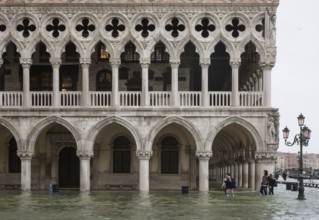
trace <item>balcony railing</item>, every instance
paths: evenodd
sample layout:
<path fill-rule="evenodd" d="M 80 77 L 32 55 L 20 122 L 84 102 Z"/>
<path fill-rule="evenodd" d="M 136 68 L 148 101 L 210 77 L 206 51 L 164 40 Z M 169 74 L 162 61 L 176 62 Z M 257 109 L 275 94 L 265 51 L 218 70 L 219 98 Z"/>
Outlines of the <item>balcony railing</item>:
<path fill-rule="evenodd" d="M 242 92 L 242 91 L 238 93 L 239 95 L 239 106 L 248 107 L 259 107 L 263 106 L 263 92 Z M 119 106 L 124 107 L 133 107 L 142 105 L 142 92 L 138 91 L 119 91 Z M 171 105 L 172 101 L 172 93 L 168 91 L 151 91 L 149 94 L 149 107 L 166 107 Z M 30 91 L 31 107 L 47 107 L 53 105 L 53 91 L 36 91 L 38 92 Z M 112 105 L 112 91 L 106 91 L 100 92 L 98 91 L 89 92 L 90 107 L 108 107 Z M 232 93 L 227 91 L 228 92 L 208 92 L 208 105 L 211 107 L 226 107 L 231 106 Z M 183 91 L 179 91 L 179 99 L 180 107 L 198 107 L 202 105 L 202 93 L 193 91 L 189 92 Z M 17 107 L 23 105 L 23 92 L 0 92 L 0 106 L 5 107 Z M 81 106 L 82 91 L 64 91 L 59 93 L 60 97 L 60 106 L 67 107 L 76 107 Z"/>

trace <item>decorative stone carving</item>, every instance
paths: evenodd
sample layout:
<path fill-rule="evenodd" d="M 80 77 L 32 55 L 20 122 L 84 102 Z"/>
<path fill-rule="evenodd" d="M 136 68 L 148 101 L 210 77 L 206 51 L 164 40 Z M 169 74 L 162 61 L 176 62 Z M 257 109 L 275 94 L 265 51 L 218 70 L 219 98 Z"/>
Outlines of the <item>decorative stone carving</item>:
<path fill-rule="evenodd" d="M 33 155 L 33 151 L 25 150 L 19 150 L 18 149 L 17 154 L 21 159 L 31 159 Z"/>
<path fill-rule="evenodd" d="M 136 152 L 137 157 L 141 160 L 149 160 L 153 153 L 152 151 L 146 151 L 140 150 Z"/>
<path fill-rule="evenodd" d="M 277 154 L 276 152 L 264 151 L 256 151 L 255 154 L 255 159 L 260 160 L 275 160 L 277 158 Z"/>
<path fill-rule="evenodd" d="M 268 143 L 278 143 L 279 141 L 278 135 L 279 133 L 279 113 L 277 112 L 275 113 L 269 113 L 268 116 L 267 129 L 267 133 Z"/>
<path fill-rule="evenodd" d="M 20 58 L 20 64 L 25 65 L 30 65 L 28 66 L 32 65 L 32 59 L 30 58 Z"/>
<path fill-rule="evenodd" d="M 140 58 L 140 63 L 143 68 L 143 65 L 145 65 L 149 66 L 151 62 L 149 58 Z"/>
<path fill-rule="evenodd" d="M 57 66 L 61 65 L 61 61 L 62 63 L 61 58 L 57 58 L 53 57 L 49 59 L 51 60 L 50 61 L 53 66 Z"/>
<path fill-rule="evenodd" d="M 204 159 L 205 159 L 209 160 L 212 155 L 213 155 L 211 151 L 198 151 L 196 152 L 196 156 L 197 156 L 199 160 Z"/>
<path fill-rule="evenodd" d="M 80 62 L 81 64 L 85 64 L 90 65 L 91 63 L 91 59 L 89 58 L 80 58 Z"/>
<path fill-rule="evenodd" d="M 88 160 L 92 158 L 94 154 L 93 151 L 88 151 L 80 150 L 80 151 L 78 150 L 76 154 L 77 154 L 77 156 L 81 159 Z"/>
<path fill-rule="evenodd" d="M 111 66 L 119 67 L 121 63 L 121 59 L 117 58 L 110 58 L 109 62 Z"/>

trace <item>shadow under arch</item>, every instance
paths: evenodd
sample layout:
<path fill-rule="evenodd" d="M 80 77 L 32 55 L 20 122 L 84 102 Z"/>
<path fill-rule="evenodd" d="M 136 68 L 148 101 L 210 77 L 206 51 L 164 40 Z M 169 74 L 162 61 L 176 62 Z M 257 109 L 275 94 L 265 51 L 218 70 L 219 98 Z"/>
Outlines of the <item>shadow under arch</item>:
<path fill-rule="evenodd" d="M 162 129 L 168 125 L 173 124 L 177 124 L 183 127 L 188 131 L 190 132 L 196 143 L 196 150 L 199 151 L 203 151 L 202 146 L 202 138 L 200 133 L 198 129 L 190 122 L 180 117 L 174 116 L 172 117 L 167 117 L 162 120 L 156 125 L 152 128 L 149 134 L 146 139 L 145 144 L 145 150 L 150 151 L 152 150 L 152 145 L 156 136 Z"/>
<path fill-rule="evenodd" d="M 61 125 L 68 129 L 76 141 L 77 149 L 81 149 L 81 137 L 79 133 L 76 130 L 73 125 L 64 119 L 56 116 L 52 116 L 44 119 L 34 126 L 33 130 L 29 133 L 27 140 L 28 140 L 28 145 L 27 147 L 32 151 L 34 150 L 35 144 L 37 139 L 39 135 L 43 129 L 51 124 L 56 123 Z"/>
<path fill-rule="evenodd" d="M 245 120 L 239 117 L 234 116 L 236 117 L 232 117 L 228 118 L 221 122 L 213 128 L 212 129 L 209 133 L 206 139 L 205 144 L 205 150 L 209 151 L 212 148 L 213 142 L 217 134 L 224 128 L 229 125 L 234 124 L 240 125 L 248 131 L 253 138 L 254 141 L 256 145 L 256 150 L 262 150 L 265 148 L 263 142 L 262 138 L 257 130 L 252 124 Z"/>
<path fill-rule="evenodd" d="M 7 129 L 11 132 L 15 139 L 17 144 L 17 149 L 20 150 L 24 150 L 23 148 L 26 146 L 23 146 L 21 137 L 20 136 L 19 132 L 15 129 L 13 125 L 11 125 L 11 123 L 4 119 L 0 117 L 0 125 L 4 126 Z"/>
<path fill-rule="evenodd" d="M 139 133 L 136 129 L 131 123 L 124 119 L 119 117 L 113 116 L 102 120 L 102 121 L 99 122 L 90 130 L 86 139 L 89 143 L 94 143 L 95 140 L 97 136 L 101 130 L 102 129 L 108 125 L 115 123 L 120 125 L 127 129 L 132 135 L 134 137 L 136 145 L 136 149 L 137 151 L 142 149 L 141 137 Z M 93 144 L 92 144 L 88 150 L 93 150 Z"/>

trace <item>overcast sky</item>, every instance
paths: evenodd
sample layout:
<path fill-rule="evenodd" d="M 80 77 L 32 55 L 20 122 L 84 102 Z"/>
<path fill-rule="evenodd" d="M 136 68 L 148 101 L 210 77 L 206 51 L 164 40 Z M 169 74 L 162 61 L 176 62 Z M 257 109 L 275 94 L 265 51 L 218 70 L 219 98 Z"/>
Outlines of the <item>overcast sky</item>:
<path fill-rule="evenodd" d="M 282 136 L 282 129 L 287 125 L 290 130 L 290 135 L 289 140 L 292 141 L 295 134 L 299 133 L 299 128 L 297 122 L 297 118 L 301 112 L 305 117 L 305 123 L 312 131 L 309 146 L 304 148 L 304 152 L 313 153 L 319 153 L 319 58 L 319 0 L 280 0 L 280 4 L 277 11 L 277 59 L 276 64 L 272 72 L 272 106 L 278 108 L 280 113 L 280 135 L 279 133 L 280 143 L 278 151 L 295 153 L 299 151 L 299 144 L 292 147 L 285 146 Z"/>

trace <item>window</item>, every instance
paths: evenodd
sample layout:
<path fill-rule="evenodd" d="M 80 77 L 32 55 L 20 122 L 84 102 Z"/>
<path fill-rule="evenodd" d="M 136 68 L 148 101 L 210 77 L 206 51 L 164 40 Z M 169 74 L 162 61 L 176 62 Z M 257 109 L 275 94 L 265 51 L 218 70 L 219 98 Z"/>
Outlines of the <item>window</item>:
<path fill-rule="evenodd" d="M 9 162 L 8 160 L 9 166 L 9 170 L 8 168 L 9 173 L 21 173 L 21 163 L 20 159 L 17 154 L 17 144 L 15 139 L 13 138 L 12 137 L 9 143 Z"/>
<path fill-rule="evenodd" d="M 131 154 L 130 143 L 129 139 L 123 136 L 119 136 L 121 137 L 117 137 L 113 142 L 113 173 L 130 173 Z"/>
<path fill-rule="evenodd" d="M 99 44 L 99 55 L 98 59 L 101 60 L 109 60 L 109 56 L 110 57 L 108 52 L 106 50 L 106 46 L 103 44 Z"/>
<path fill-rule="evenodd" d="M 161 173 L 166 174 L 177 174 L 178 172 L 178 166 L 179 162 L 178 157 L 179 153 L 178 152 L 178 144 L 177 140 L 173 137 L 169 136 L 164 138 L 161 143 Z"/>
<path fill-rule="evenodd" d="M 126 52 L 122 53 L 121 58 L 121 62 L 126 63 L 131 63 L 131 62 L 135 63 L 139 62 L 139 55 L 136 51 L 136 48 L 134 44 L 130 42 L 126 45 L 125 50 L 125 51 Z"/>
<path fill-rule="evenodd" d="M 112 91 L 112 74 L 110 70 L 107 70 L 106 69 L 99 71 L 96 75 L 96 91 Z"/>
<path fill-rule="evenodd" d="M 52 89 L 52 68 L 51 66 L 37 65 L 32 65 L 30 71 L 30 90 L 33 91 L 51 91 Z"/>
<path fill-rule="evenodd" d="M 165 52 L 165 45 L 162 43 L 160 42 L 155 45 L 154 51 L 151 55 L 151 62 L 160 62 L 158 63 L 165 62 L 169 62 L 169 54 Z"/>

